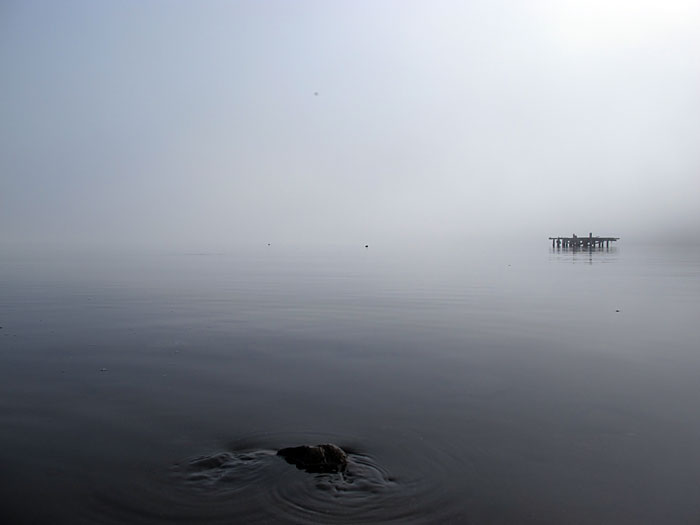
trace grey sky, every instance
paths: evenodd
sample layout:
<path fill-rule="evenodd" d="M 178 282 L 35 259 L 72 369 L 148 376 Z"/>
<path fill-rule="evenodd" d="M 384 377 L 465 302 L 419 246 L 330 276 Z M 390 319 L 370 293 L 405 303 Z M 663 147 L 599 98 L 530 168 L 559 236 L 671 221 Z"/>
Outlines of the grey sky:
<path fill-rule="evenodd" d="M 411 237 L 468 238 L 481 232 L 539 236 L 589 232 L 636 237 L 647 231 L 700 235 L 700 1 L 593 0 L 369 1 L 94 2 L 4 1 L 0 6 L 0 241 L 212 243 L 251 242 L 368 242 Z"/>

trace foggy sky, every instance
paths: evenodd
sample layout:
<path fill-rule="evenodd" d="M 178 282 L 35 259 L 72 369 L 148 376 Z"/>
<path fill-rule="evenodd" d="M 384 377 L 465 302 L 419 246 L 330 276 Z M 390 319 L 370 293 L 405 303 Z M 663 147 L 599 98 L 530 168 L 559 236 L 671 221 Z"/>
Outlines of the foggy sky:
<path fill-rule="evenodd" d="M 485 234 L 539 237 L 577 232 L 638 238 L 645 232 L 700 236 L 700 2 L 689 0 L 382 1 L 124 1 L 2 1 L 0 11 L 0 242 L 218 243 L 245 242 L 372 242 L 410 238 L 463 239 Z"/>

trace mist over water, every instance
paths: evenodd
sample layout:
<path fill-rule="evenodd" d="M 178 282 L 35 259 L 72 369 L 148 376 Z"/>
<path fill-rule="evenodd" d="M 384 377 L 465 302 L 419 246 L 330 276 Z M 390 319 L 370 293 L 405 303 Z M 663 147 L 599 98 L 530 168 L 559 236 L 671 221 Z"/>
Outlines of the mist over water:
<path fill-rule="evenodd" d="M 0 462 L 3 466 L 2 513 L 8 522 L 97 523 L 245 522 L 332 523 L 382 522 L 539 523 L 685 523 L 700 515 L 694 489 L 700 481 L 700 459 L 694 445 L 700 436 L 695 403 L 700 393 L 697 319 L 700 312 L 700 260 L 696 251 L 659 249 L 622 244 L 609 250 L 557 251 L 543 242 L 527 247 L 484 245 L 279 247 L 264 245 L 235 252 L 176 252 L 3 254 L 0 265 Z M 308 474 L 273 455 L 282 446 L 334 442 L 349 452 L 351 468 L 344 474 Z"/>
<path fill-rule="evenodd" d="M 194 4 L 165 2 L 5 1 L 0 8 L 0 64 L 5 72 L 0 101 L 0 168 L 3 200 L 0 209 L 0 241 L 70 244 L 169 244 L 222 246 L 231 243 L 382 243 L 434 239 L 458 241 L 482 236 L 521 237 L 593 232 L 633 240 L 700 242 L 699 171 L 700 113 L 700 6 L 693 0 L 572 0 L 370 1 L 210 1 Z"/>

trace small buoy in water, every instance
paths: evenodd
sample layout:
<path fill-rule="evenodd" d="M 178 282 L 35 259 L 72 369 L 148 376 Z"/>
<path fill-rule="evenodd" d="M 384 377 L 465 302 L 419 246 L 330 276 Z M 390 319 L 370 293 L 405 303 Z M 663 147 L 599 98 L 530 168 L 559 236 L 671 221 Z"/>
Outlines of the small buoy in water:
<path fill-rule="evenodd" d="M 102 368 L 101 367 L 100 372 L 106 372 L 107 370 L 107 368 Z"/>

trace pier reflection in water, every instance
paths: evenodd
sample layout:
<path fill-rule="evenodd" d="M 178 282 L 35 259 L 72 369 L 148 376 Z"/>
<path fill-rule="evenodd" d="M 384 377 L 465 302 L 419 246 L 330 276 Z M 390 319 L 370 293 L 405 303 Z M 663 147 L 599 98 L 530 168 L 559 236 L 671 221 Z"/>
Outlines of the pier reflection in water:
<path fill-rule="evenodd" d="M 606 263 L 615 261 L 619 255 L 618 247 L 608 247 L 602 246 L 582 248 L 577 246 L 561 246 L 554 248 L 550 248 L 549 252 L 553 259 L 560 262 L 585 263 L 591 264 L 596 263 Z"/>

